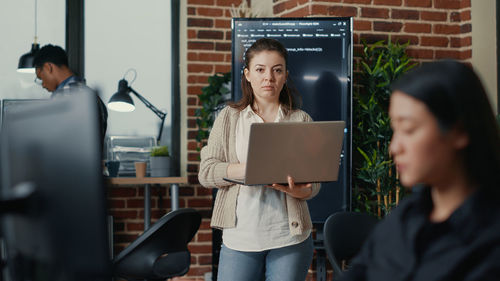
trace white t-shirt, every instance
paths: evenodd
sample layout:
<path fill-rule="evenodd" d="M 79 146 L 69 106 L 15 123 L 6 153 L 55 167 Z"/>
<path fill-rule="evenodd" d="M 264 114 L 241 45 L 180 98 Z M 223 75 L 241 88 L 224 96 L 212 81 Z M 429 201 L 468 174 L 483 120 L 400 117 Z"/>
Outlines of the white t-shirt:
<path fill-rule="evenodd" d="M 294 236 L 290 235 L 286 202 L 286 194 L 275 189 L 262 186 L 250 186 L 240 185 L 236 209 L 236 228 L 225 228 L 223 231 L 223 239 L 224 245 L 233 250 L 246 251 L 262 251 L 297 244 L 302 242 L 310 235 L 310 231 L 306 231 L 302 235 Z M 264 123 L 263 119 L 259 116 L 249 106 L 240 112 L 240 116 L 236 128 L 236 151 L 238 159 L 240 163 L 246 163 L 248 147 L 250 127 L 251 123 Z M 274 122 L 280 122 L 284 116 L 280 106 L 278 113 Z"/>

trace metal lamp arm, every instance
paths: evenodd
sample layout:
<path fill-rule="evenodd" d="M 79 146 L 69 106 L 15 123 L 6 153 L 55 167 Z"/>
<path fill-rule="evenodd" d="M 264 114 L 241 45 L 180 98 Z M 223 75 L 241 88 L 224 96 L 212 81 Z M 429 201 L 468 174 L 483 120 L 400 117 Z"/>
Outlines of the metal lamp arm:
<path fill-rule="evenodd" d="M 161 119 L 161 124 L 159 134 L 157 138 L 157 144 L 159 145 L 160 140 L 164 124 L 165 120 L 167 114 L 163 112 L 157 108 L 147 100 L 141 95 L 134 90 L 133 88 L 129 87 L 127 88 L 140 100 L 152 111 Z"/>

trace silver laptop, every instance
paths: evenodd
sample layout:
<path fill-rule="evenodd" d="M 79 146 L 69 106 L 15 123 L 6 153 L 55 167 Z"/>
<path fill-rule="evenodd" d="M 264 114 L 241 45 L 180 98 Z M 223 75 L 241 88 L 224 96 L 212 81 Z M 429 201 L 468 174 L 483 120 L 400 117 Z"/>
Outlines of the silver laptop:
<path fill-rule="evenodd" d="M 278 183 L 287 184 L 287 175 L 291 175 L 296 183 L 330 182 L 337 181 L 344 135 L 345 121 L 318 121 L 316 122 L 294 122 L 272 123 L 255 123 L 251 125 L 246 166 L 245 179 L 223 178 L 227 181 L 244 185 L 257 185 Z"/>

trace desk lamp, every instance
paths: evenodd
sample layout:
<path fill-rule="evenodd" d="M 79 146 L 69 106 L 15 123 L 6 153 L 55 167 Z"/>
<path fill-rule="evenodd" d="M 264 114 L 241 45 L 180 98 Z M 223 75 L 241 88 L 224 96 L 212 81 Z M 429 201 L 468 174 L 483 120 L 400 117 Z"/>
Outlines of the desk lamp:
<path fill-rule="evenodd" d="M 161 122 L 159 134 L 157 138 L 157 144 L 159 145 L 165 119 L 167 114 L 161 111 L 153 105 L 141 95 L 129 86 L 128 82 L 124 78 L 119 81 L 118 90 L 110 99 L 108 103 L 107 107 L 112 110 L 122 112 L 132 112 L 135 108 L 134 102 L 130 96 L 130 92 L 131 92 L 162 120 Z"/>

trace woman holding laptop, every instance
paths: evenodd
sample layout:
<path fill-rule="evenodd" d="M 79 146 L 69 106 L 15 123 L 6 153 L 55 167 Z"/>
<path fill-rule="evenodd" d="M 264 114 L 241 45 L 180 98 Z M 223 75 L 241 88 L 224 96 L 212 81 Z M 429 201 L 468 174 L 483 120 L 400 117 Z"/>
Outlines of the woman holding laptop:
<path fill-rule="evenodd" d="M 267 280 L 305 280 L 313 255 L 313 244 L 311 234 L 312 224 L 307 205 L 305 200 L 312 198 L 319 192 L 320 184 L 295 184 L 291 174 L 288 178 L 288 185 L 273 184 L 268 186 L 248 186 L 231 183 L 222 178 L 244 178 L 250 127 L 251 123 L 264 122 L 312 122 L 311 116 L 299 109 L 293 91 L 287 82 L 288 75 L 287 64 L 288 54 L 283 45 L 276 40 L 264 38 L 256 41 L 245 53 L 245 67 L 241 82 L 243 95 L 240 101 L 224 108 L 219 114 L 213 125 L 207 145 L 201 150 L 199 180 L 202 185 L 209 188 L 219 188 L 213 210 L 211 226 L 223 230 L 223 243 L 220 255 L 218 280 L 223 281 Z"/>

